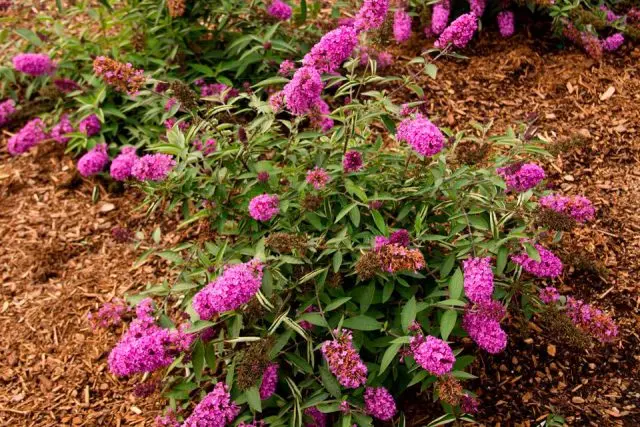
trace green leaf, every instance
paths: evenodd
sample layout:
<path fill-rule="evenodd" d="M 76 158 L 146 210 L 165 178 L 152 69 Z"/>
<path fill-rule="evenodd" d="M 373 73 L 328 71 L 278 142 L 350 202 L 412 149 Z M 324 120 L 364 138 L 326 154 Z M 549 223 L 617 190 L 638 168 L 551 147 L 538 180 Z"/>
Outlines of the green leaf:
<path fill-rule="evenodd" d="M 457 311 L 453 310 L 448 310 L 442 315 L 440 326 L 440 330 L 441 336 L 443 340 L 447 340 L 451 332 L 455 326 L 457 319 Z"/>
<path fill-rule="evenodd" d="M 457 253 L 453 252 L 452 253 L 448 255 L 444 262 L 441 265 L 440 270 L 440 274 L 441 278 L 448 276 L 452 269 L 455 263 L 456 258 L 456 254 Z"/>
<path fill-rule="evenodd" d="M 204 353 L 204 346 L 201 340 L 199 338 L 194 346 L 192 354 L 192 362 L 195 378 L 198 383 L 201 381 L 205 360 Z"/>
<path fill-rule="evenodd" d="M 343 297 L 335 300 L 328 304 L 324 309 L 325 312 L 328 312 L 334 310 L 344 304 L 348 301 L 351 300 L 351 297 Z"/>
<path fill-rule="evenodd" d="M 507 263 L 508 255 L 508 248 L 502 245 L 498 251 L 496 266 L 496 273 L 497 275 L 502 274 Z"/>
<path fill-rule="evenodd" d="M 381 233 L 381 234 L 386 235 L 387 233 L 387 228 L 384 220 L 382 216 L 378 210 L 374 210 L 371 212 L 376 226 Z"/>
<path fill-rule="evenodd" d="M 387 349 L 384 354 L 381 361 L 380 368 L 378 376 L 382 375 L 386 369 L 391 363 L 397 354 L 399 350 L 402 346 L 402 344 L 391 344 Z"/>
<path fill-rule="evenodd" d="M 366 331 L 370 331 L 379 330 L 382 328 L 382 324 L 373 318 L 365 315 L 360 315 L 345 319 L 342 326 L 345 328 L 350 329 Z"/>
<path fill-rule="evenodd" d="M 415 297 L 412 297 L 406 304 L 403 308 L 401 314 L 401 322 L 402 328 L 404 332 L 408 332 L 408 329 L 410 325 L 415 319 L 417 313 L 416 302 Z"/>
<path fill-rule="evenodd" d="M 330 373 L 327 367 L 323 363 L 319 368 L 321 380 L 326 390 L 333 396 L 338 399 L 341 397 L 340 387 L 334 376 Z"/>
<path fill-rule="evenodd" d="M 459 299 L 462 294 L 463 286 L 463 274 L 460 268 L 457 268 L 453 275 L 451 277 L 449 281 L 449 297 L 453 299 Z"/>
<path fill-rule="evenodd" d="M 358 227 L 360 223 L 361 215 L 360 217 L 360 212 L 358 206 L 355 207 L 355 208 L 349 211 L 349 215 L 352 222 L 356 227 Z"/>
<path fill-rule="evenodd" d="M 435 80 L 437 76 L 438 68 L 435 64 L 429 63 L 430 64 L 426 64 L 424 70 L 425 74 L 429 76 L 430 78 Z"/>
<path fill-rule="evenodd" d="M 15 30 L 15 34 L 16 33 L 23 38 L 33 45 L 36 46 L 42 46 L 42 42 L 38 36 L 32 31 L 28 29 L 20 28 Z"/>
<path fill-rule="evenodd" d="M 335 222 L 333 223 L 337 223 L 346 215 L 353 209 L 357 206 L 357 203 L 352 203 L 341 210 L 336 217 Z"/>
<path fill-rule="evenodd" d="M 253 386 L 245 392 L 245 396 L 248 404 L 251 409 L 257 412 L 262 412 L 261 400 L 260 397 L 259 390 L 257 386 Z"/>
<path fill-rule="evenodd" d="M 541 258 L 539 253 L 538 251 L 532 244 L 528 243 L 524 243 L 524 246 L 526 250 L 528 256 L 532 259 L 537 262 L 541 262 Z"/>
<path fill-rule="evenodd" d="M 396 127 L 394 122 L 389 115 L 384 114 L 380 117 L 383 123 L 389 132 L 390 134 L 395 135 L 396 131 Z"/>
<path fill-rule="evenodd" d="M 342 263 L 343 255 L 342 257 L 342 252 L 339 250 L 334 253 L 332 260 L 333 270 L 336 274 L 339 271 Z"/>

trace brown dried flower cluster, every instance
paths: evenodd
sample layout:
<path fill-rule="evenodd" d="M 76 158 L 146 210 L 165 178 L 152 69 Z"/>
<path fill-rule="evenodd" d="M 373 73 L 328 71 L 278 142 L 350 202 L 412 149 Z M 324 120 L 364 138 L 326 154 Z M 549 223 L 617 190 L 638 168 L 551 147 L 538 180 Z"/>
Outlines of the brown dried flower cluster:
<path fill-rule="evenodd" d="M 169 11 L 169 15 L 173 18 L 180 17 L 184 15 L 186 8 L 186 0 L 167 0 L 167 7 Z"/>
<path fill-rule="evenodd" d="M 236 361 L 237 365 L 236 372 L 236 383 L 239 389 L 243 391 L 253 386 L 259 382 L 264 372 L 270 361 L 267 355 L 273 344 L 273 339 L 263 339 L 249 344 L 243 352 L 239 352 Z"/>
<path fill-rule="evenodd" d="M 551 209 L 545 208 L 539 209 L 536 222 L 541 225 L 547 227 L 552 230 L 561 231 L 570 231 L 575 228 L 576 224 L 577 224 L 574 218 L 561 212 L 557 212 Z"/>
<path fill-rule="evenodd" d="M 576 327 L 569 317 L 564 313 L 558 310 L 558 308 L 552 305 L 547 305 L 546 310 L 541 313 L 540 318 L 543 324 L 557 341 L 574 348 L 585 349 L 591 345 L 591 341 L 590 337 Z"/>
<path fill-rule="evenodd" d="M 143 70 L 137 70 L 129 63 L 126 64 L 103 56 L 98 56 L 93 63 L 94 73 L 117 90 L 123 92 L 133 95 L 139 91 L 146 81 Z"/>
<path fill-rule="evenodd" d="M 269 235 L 265 240 L 265 246 L 279 253 L 286 254 L 291 254 L 295 250 L 302 252 L 307 248 L 307 240 L 306 236 L 289 233 L 277 232 Z"/>
<path fill-rule="evenodd" d="M 322 204 L 323 200 L 321 196 L 311 195 L 313 194 L 307 194 L 304 198 L 301 203 L 302 207 L 307 211 L 314 211 L 318 209 Z"/>
<path fill-rule="evenodd" d="M 199 97 L 196 92 L 192 90 L 189 86 L 180 81 L 173 81 L 170 85 L 173 95 L 178 101 L 182 107 L 188 110 L 192 110 L 196 108 L 198 104 Z"/>
<path fill-rule="evenodd" d="M 417 271 L 423 268 L 426 264 L 423 254 L 418 249 L 411 249 L 395 244 L 387 244 L 374 251 L 370 251 L 363 253 L 356 263 L 354 268 L 359 278 L 365 280 L 372 278 L 376 273 L 381 272 L 395 273 L 403 271 Z"/>
<path fill-rule="evenodd" d="M 457 406 L 460 402 L 463 395 L 463 387 L 457 379 L 449 375 L 445 375 L 447 376 L 440 377 L 437 384 L 438 395 L 441 400 L 453 406 Z"/>

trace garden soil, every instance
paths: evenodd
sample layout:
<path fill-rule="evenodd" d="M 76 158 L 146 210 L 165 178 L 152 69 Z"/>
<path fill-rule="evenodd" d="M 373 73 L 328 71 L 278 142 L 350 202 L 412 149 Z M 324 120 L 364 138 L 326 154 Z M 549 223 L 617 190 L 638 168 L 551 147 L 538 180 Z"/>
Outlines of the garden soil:
<path fill-rule="evenodd" d="M 563 293 L 575 295 L 610 311 L 620 326 L 620 339 L 611 345 L 577 349 L 569 346 L 535 317 L 527 322 L 507 319 L 510 340 L 506 352 L 495 356 L 480 353 L 472 372 L 480 377 L 465 385 L 481 397 L 479 421 L 487 425 L 537 425 L 551 413 L 562 415 L 569 426 L 640 425 L 640 341 L 638 323 L 640 316 L 640 215 L 637 208 L 640 196 L 640 49 L 629 48 L 596 64 L 576 50 L 558 50 L 553 43 L 519 37 L 499 41 L 493 33 L 484 33 L 464 60 L 440 60 L 437 80 L 422 78 L 429 114 L 440 118 L 439 125 L 463 130 L 472 118 L 481 123 L 495 122 L 490 135 L 517 121 L 531 120 L 535 112 L 538 133 L 561 150 L 546 166 L 551 184 L 564 192 L 589 196 L 597 208 L 597 220 L 571 234 L 559 250 L 568 263 L 559 287 Z M 161 247 L 192 237 L 175 230 L 177 219 L 149 216 L 137 209 L 142 199 L 131 190 L 119 195 L 107 192 L 102 182 L 82 179 L 75 174 L 73 163 L 60 147 L 48 142 L 22 157 L 10 158 L 4 140 L 0 152 L 0 337 L 0 426 L 117 426 L 150 424 L 164 404 L 156 392 L 144 398 L 133 396 L 136 380 L 118 380 L 108 373 L 105 358 L 123 330 L 93 331 L 86 315 L 111 298 L 137 292 L 149 284 L 172 279 L 167 263 L 153 257 L 138 267 L 133 266 L 143 250 L 156 244 L 149 237 L 158 225 L 162 231 Z M 441 413 L 428 394 L 409 394 L 400 402 L 409 417 L 409 425 L 424 425 Z M 145 232 L 137 246 L 114 239 L 112 228 Z M 395 53 L 412 58 L 414 45 Z"/>

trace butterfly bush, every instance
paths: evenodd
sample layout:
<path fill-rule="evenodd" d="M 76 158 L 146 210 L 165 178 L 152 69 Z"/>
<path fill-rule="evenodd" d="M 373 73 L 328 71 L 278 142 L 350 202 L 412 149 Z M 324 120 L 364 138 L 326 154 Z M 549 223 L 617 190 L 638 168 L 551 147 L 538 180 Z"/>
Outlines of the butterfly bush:
<path fill-rule="evenodd" d="M 71 138 L 66 135 L 74 131 L 73 125 L 72 125 L 68 114 L 64 114 L 60 119 L 58 123 L 52 127 L 50 135 L 52 139 L 61 144 L 66 144 Z"/>
<path fill-rule="evenodd" d="M 278 196 L 276 195 L 263 194 L 255 197 L 249 202 L 249 212 L 252 218 L 258 221 L 268 221 L 277 215 L 280 211 L 280 204 Z"/>
<path fill-rule="evenodd" d="M 503 11 L 498 13 L 497 17 L 497 21 L 500 33 L 502 37 L 509 37 L 513 35 L 515 31 L 515 19 L 513 11 Z"/>
<path fill-rule="evenodd" d="M 86 169 L 109 172 L 113 180 L 127 182 L 144 194 L 141 208 L 171 216 L 196 229 L 173 247 L 155 234 L 143 258 L 157 255 L 171 261 L 177 280 L 151 285 L 129 301 L 152 297 L 158 306 L 144 299 L 133 321 L 127 308 L 109 305 L 92 314 L 91 323 L 108 326 L 130 324 L 108 358 L 110 372 L 146 389 L 149 375 L 163 379 L 162 393 L 175 400 L 175 409 L 159 419 L 159 425 L 192 426 L 297 424 L 321 426 L 402 422 L 402 408 L 395 404 L 411 396 L 406 384 L 413 384 L 446 405 L 440 406 L 451 420 L 464 421 L 479 408 L 462 372 L 478 352 L 501 353 L 508 345 L 507 329 L 546 310 L 559 310 L 578 329 L 604 343 L 614 341 L 618 331 L 611 317 L 587 303 L 563 297 L 548 281 L 562 273 L 562 262 L 544 247 L 552 241 L 560 247 L 564 231 L 551 236 L 538 217 L 549 210 L 581 222 L 592 220 L 596 213 L 588 200 L 545 192 L 539 184 L 546 178 L 541 165 L 547 143 L 532 134 L 530 124 L 516 124 L 503 133 L 484 125 L 487 143 L 499 145 L 481 164 L 463 166 L 451 158 L 473 137 L 470 124 L 457 123 L 455 132 L 443 126 L 442 110 L 420 98 L 409 98 L 418 83 L 413 75 L 394 75 L 405 61 L 405 54 L 391 55 L 393 42 L 410 38 L 412 17 L 416 15 L 441 52 L 411 62 L 437 69 L 439 57 L 462 47 L 474 48 L 473 35 L 496 11 L 503 36 L 514 31 L 510 6 L 477 1 L 435 3 L 432 13 L 411 3 L 365 0 L 319 27 L 292 16 L 291 6 L 282 1 L 264 2 L 264 8 L 234 0 L 196 8 L 192 2 L 170 1 L 166 9 L 142 1 L 136 32 L 124 21 L 117 62 L 108 58 L 104 41 L 81 46 L 97 58 L 89 60 L 52 47 L 50 52 L 61 64 L 37 80 L 18 74 L 16 80 L 37 86 L 51 83 L 64 92 L 51 115 L 15 134 L 9 147 L 22 153 L 34 145 L 64 141 L 69 154 L 81 153 L 95 143 L 80 135 L 108 141 L 112 162 L 102 144 Z M 601 54 L 623 43 L 627 34 L 622 18 L 602 31 L 574 22 L 573 43 Z M 0 110 L 7 124 L 25 109 L 6 102 Z M 132 231 L 118 229 L 115 240 L 139 244 Z M 202 29 L 213 21 L 226 27 L 220 38 Z M 560 17 L 551 24 L 569 28 Z M 153 38 L 142 28 L 154 28 Z"/>
<path fill-rule="evenodd" d="M 411 36 L 411 26 L 412 20 L 409 14 L 405 10 L 399 9 L 394 13 L 393 31 L 395 40 L 400 43 L 407 41 Z"/>
<path fill-rule="evenodd" d="M 414 119 L 409 118 L 402 121 L 398 127 L 396 138 L 400 141 L 407 142 L 413 149 L 417 153 L 423 156 L 433 156 L 441 151 L 445 143 L 445 139 L 441 131 L 425 117 L 418 113 Z"/>
<path fill-rule="evenodd" d="M 26 53 L 15 55 L 12 61 L 13 63 L 14 69 L 23 73 L 33 76 L 37 76 L 50 75 L 56 70 L 57 66 L 50 58 L 47 54 Z"/>
<path fill-rule="evenodd" d="M 449 20 L 450 10 L 450 0 L 442 0 L 435 4 L 433 8 L 431 22 L 431 32 L 436 35 L 440 34 L 444 31 L 447 26 Z"/>
<path fill-rule="evenodd" d="M 226 384 L 222 383 L 217 383 L 212 391 L 204 397 L 185 421 L 182 427 L 224 427 L 233 422 L 240 412 L 240 407 L 232 401 Z"/>
<path fill-rule="evenodd" d="M 101 129 L 102 125 L 99 118 L 94 114 L 92 114 L 81 120 L 78 126 L 79 131 L 89 137 L 93 136 L 99 133 Z"/>
<path fill-rule="evenodd" d="M 471 40 L 478 26 L 477 17 L 474 13 L 470 13 L 462 15 L 456 19 L 447 27 L 443 31 L 438 39 L 434 44 L 435 47 L 443 49 L 451 44 L 458 48 L 464 48 Z"/>
<path fill-rule="evenodd" d="M 11 98 L 0 103 L 0 128 L 10 122 L 11 116 L 16 112 L 15 106 L 15 102 Z"/>
<path fill-rule="evenodd" d="M 366 382 L 368 369 L 367 369 L 353 345 L 352 331 L 336 331 L 337 338 L 322 343 L 322 353 L 328 365 L 331 372 L 342 386 L 348 388 L 357 388 L 361 386 Z"/>
<path fill-rule="evenodd" d="M 395 402 L 392 396 L 386 388 L 382 387 L 367 387 L 365 390 L 364 396 L 366 412 L 376 418 L 385 421 L 390 420 L 393 418 L 397 411 Z"/>
<path fill-rule="evenodd" d="M 14 156 L 22 154 L 45 140 L 48 136 L 46 132 L 44 123 L 41 119 L 37 118 L 31 120 L 22 128 L 19 131 L 9 138 L 7 148 L 9 153 Z"/>
<path fill-rule="evenodd" d="M 539 165 L 532 163 L 517 163 L 509 166 L 498 168 L 497 172 L 505 181 L 509 191 L 523 192 L 535 187 L 537 185 L 545 178 L 545 172 Z"/>
<path fill-rule="evenodd" d="M 550 251 L 539 244 L 535 244 L 535 248 L 540 256 L 540 262 L 532 258 L 525 252 L 512 256 L 512 260 L 516 263 L 522 266 L 523 270 L 537 277 L 546 277 L 553 278 L 558 276 L 562 273 L 563 265 L 560 259 Z"/>
<path fill-rule="evenodd" d="M 78 160 L 77 167 L 78 171 L 82 176 L 87 177 L 98 174 L 103 171 L 109 162 L 109 157 L 107 153 L 107 145 L 103 143 L 97 145 L 85 154 Z"/>
<path fill-rule="evenodd" d="M 238 264 L 227 267 L 217 279 L 209 284 L 193 297 L 193 307 L 201 319 L 209 319 L 215 315 L 227 311 L 234 310 L 250 301 L 259 289 L 262 281 L 264 264 L 257 260 L 253 260 L 249 262 Z"/>
<path fill-rule="evenodd" d="M 110 174 L 112 178 L 118 181 L 125 181 L 133 176 L 132 171 L 133 167 L 139 159 L 136 153 L 135 147 L 123 147 L 120 152 L 121 153 L 112 160 L 110 167 Z"/>
<path fill-rule="evenodd" d="M 176 164 L 175 160 L 169 154 L 156 153 L 158 154 L 147 154 L 137 159 L 131 168 L 131 175 L 140 181 L 161 181 L 165 179 Z"/>
<path fill-rule="evenodd" d="M 411 348 L 412 354 L 416 362 L 424 369 L 434 375 L 444 375 L 452 370 L 455 359 L 453 352 L 449 345 L 444 341 L 435 337 L 418 335 L 411 339 Z"/>
<path fill-rule="evenodd" d="M 267 7 L 267 13 L 271 16 L 279 20 L 285 21 L 290 19 L 292 15 L 292 9 L 289 5 L 284 2 L 280 0 L 275 0 Z"/>

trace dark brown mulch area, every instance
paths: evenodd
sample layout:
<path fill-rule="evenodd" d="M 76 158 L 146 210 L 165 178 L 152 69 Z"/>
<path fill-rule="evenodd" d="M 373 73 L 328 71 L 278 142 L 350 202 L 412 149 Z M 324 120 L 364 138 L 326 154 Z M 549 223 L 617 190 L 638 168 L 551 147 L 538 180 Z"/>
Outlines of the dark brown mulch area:
<path fill-rule="evenodd" d="M 554 41 L 532 40 L 520 35 L 504 41 L 490 33 L 484 33 L 467 54 L 468 60 L 440 60 L 437 80 L 421 78 L 430 114 L 442 125 L 465 130 L 472 119 L 484 124 L 494 120 L 493 135 L 535 113 L 540 136 L 549 141 L 558 155 L 546 165 L 550 185 L 566 194 L 584 194 L 593 201 L 598 211 L 596 221 L 571 233 L 555 249 L 564 257 L 567 269 L 559 284 L 561 292 L 590 302 L 612 314 L 620 326 L 620 339 L 611 345 L 574 349 L 542 323 L 538 316 L 522 327 L 510 318 L 510 342 L 506 351 L 496 357 L 481 353 L 472 371 L 481 378 L 467 385 L 481 396 L 482 408 L 477 420 L 488 425 L 536 425 L 552 413 L 563 415 L 569 425 L 640 425 L 640 338 L 638 334 L 640 315 L 640 285 L 637 281 L 640 268 L 640 216 L 637 210 L 640 194 L 640 49 L 627 46 L 618 54 L 607 56 L 602 63 L 596 63 L 574 49 L 560 50 Z M 423 412 L 410 405 L 414 420 L 424 419 Z M 419 54 L 419 45 L 411 54 Z M 408 100 L 416 97 L 406 93 Z"/>
<path fill-rule="evenodd" d="M 606 57 L 602 64 L 596 64 L 575 50 L 557 50 L 553 42 L 530 41 L 520 35 L 510 40 L 497 40 L 493 34 L 483 34 L 465 60 L 440 62 L 438 79 L 422 81 L 432 116 L 439 116 L 441 125 L 464 129 L 472 118 L 482 122 L 494 119 L 496 132 L 534 112 L 539 115 L 540 134 L 555 144 L 563 144 L 559 154 L 546 168 L 555 187 L 570 194 L 585 193 L 598 207 L 597 221 L 567 236 L 560 250 L 569 267 L 560 284 L 561 292 L 585 299 L 612 313 L 621 327 L 621 339 L 612 345 L 577 350 L 556 337 L 537 317 L 523 326 L 511 318 L 507 325 L 511 338 L 507 351 L 495 357 L 480 353 L 472 371 L 481 378 L 466 385 L 481 396 L 482 408 L 478 420 L 488 425 L 536 425 L 551 412 L 563 415 L 570 426 L 640 425 L 640 341 L 638 334 L 640 295 L 637 279 L 640 268 L 640 223 L 636 207 L 640 197 L 640 78 L 637 49 Z M 162 404 L 153 398 L 135 399 L 131 393 L 134 382 L 118 381 L 106 372 L 106 356 L 120 332 L 93 332 L 85 316 L 104 302 L 168 277 L 166 265 L 154 259 L 137 269 L 131 268 L 138 254 L 130 245 L 117 243 L 110 234 L 115 225 L 150 231 L 155 228 L 154 220 L 132 212 L 139 202 L 131 191 L 117 198 L 100 189 L 101 199 L 95 205 L 90 198 L 95 181 L 77 181 L 72 161 L 51 144 L 12 160 L 4 150 L 0 154 L 0 266 L 1 278 L 0 333 L 4 340 L 0 355 L 0 423 L 4 425 L 139 425 L 150 421 Z M 426 394 L 403 404 L 414 425 L 423 425 L 441 413 Z M 185 236 L 171 231 L 172 221 L 163 221 L 164 244 L 176 243 Z"/>
<path fill-rule="evenodd" d="M 9 158 L 4 148 L 0 154 L 0 292 L 0 335 L 3 339 L 0 358 L 0 425 L 23 426 L 106 425 L 138 425 L 151 422 L 160 403 L 153 399 L 136 399 L 130 394 L 135 382 L 119 381 L 106 371 L 106 356 L 122 331 L 92 331 L 86 315 L 104 302 L 143 289 L 147 283 L 155 284 L 167 276 L 167 266 L 157 259 L 151 259 L 139 268 L 131 268 L 140 252 L 133 249 L 133 245 L 117 243 L 112 237 L 113 226 L 129 227 L 147 232 L 142 247 L 151 245 L 149 237 L 156 221 L 134 211 L 139 202 L 131 191 L 122 197 L 112 197 L 99 186 L 100 200 L 93 204 L 91 196 L 95 182 L 77 180 L 73 161 L 63 154 L 61 147 L 46 144 L 19 158 Z M 182 237 L 172 231 L 173 221 L 165 220 L 161 222 L 164 238 L 162 244 L 174 244 Z"/>

